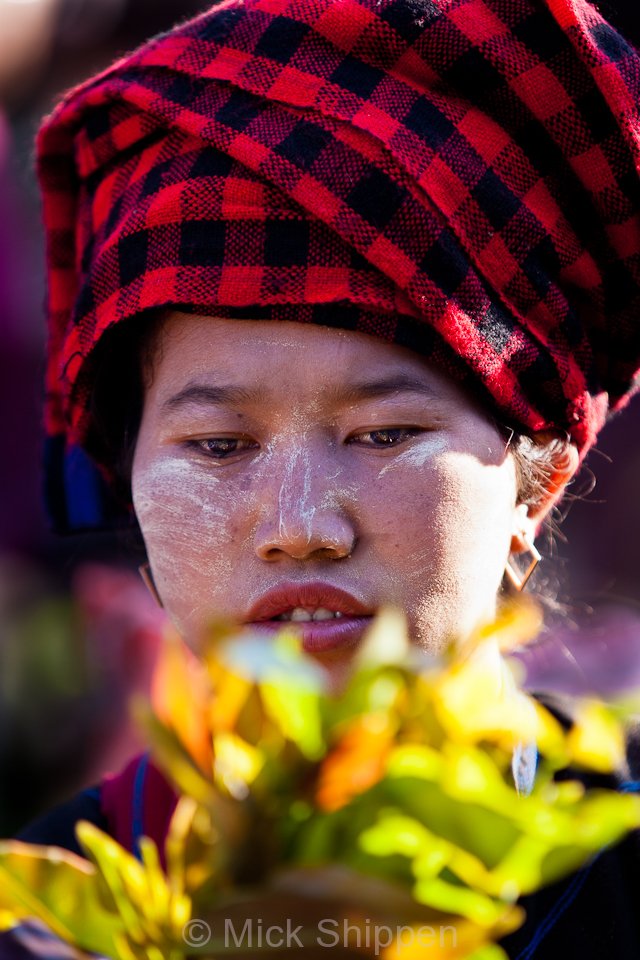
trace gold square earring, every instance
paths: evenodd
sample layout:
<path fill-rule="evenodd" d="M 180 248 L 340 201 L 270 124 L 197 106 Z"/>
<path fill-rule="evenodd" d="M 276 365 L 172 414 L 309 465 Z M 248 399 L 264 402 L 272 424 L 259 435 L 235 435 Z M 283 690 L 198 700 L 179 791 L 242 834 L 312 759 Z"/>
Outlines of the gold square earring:
<path fill-rule="evenodd" d="M 142 579 L 150 593 L 157 603 L 160 608 L 164 608 L 154 581 L 149 562 L 146 562 L 138 567 L 138 571 Z"/>
<path fill-rule="evenodd" d="M 521 538 L 527 548 L 527 552 L 531 555 L 531 559 L 525 570 L 521 572 L 508 560 L 505 570 L 505 573 L 509 581 L 516 591 L 521 592 L 530 578 L 533 572 L 542 558 L 534 543 L 523 533 Z"/>

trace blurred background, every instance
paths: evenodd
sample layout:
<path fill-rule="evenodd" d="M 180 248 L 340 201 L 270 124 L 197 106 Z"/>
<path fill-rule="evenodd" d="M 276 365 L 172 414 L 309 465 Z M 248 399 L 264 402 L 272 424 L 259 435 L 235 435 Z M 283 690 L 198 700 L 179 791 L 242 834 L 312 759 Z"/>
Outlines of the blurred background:
<path fill-rule="evenodd" d="M 109 534 L 56 538 L 47 529 L 41 497 L 41 398 L 44 363 L 44 257 L 39 205 L 33 166 L 33 143 L 37 126 L 61 92 L 100 69 L 147 38 L 211 6 L 202 0 L 0 0 L 0 427 L 3 445 L 0 460 L 0 836 L 9 836 L 33 816 L 119 766 L 140 746 L 126 716 L 130 693 L 147 689 L 163 621 L 135 570 L 143 558 L 135 547 Z M 547 545 L 546 577 L 560 588 L 562 631 L 551 632 L 543 652 L 531 669 L 545 685 L 563 673 L 587 686 L 609 671 L 609 681 L 640 682 L 640 401 L 637 397 L 627 412 L 608 425 L 573 490 L 552 545 Z M 640 47 L 640 11 L 636 0 L 612 0 L 597 6 L 630 40 Z M 593 609 L 591 627 L 575 629 Z"/>

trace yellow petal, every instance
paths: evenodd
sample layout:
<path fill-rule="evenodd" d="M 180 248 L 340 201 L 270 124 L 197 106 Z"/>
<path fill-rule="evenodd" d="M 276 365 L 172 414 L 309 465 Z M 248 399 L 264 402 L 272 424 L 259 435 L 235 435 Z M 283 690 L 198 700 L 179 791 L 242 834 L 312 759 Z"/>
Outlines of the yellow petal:
<path fill-rule="evenodd" d="M 571 761 L 582 766 L 604 773 L 611 772 L 622 766 L 625 760 L 625 747 L 622 727 L 604 704 L 593 701 L 589 701 L 579 707 L 574 725 L 569 732 L 567 742 Z"/>

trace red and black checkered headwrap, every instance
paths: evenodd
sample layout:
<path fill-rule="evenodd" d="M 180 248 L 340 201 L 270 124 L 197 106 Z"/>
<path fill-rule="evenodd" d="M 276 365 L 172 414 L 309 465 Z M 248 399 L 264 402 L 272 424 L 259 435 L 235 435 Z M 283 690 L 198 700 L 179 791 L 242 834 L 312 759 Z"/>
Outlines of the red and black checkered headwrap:
<path fill-rule="evenodd" d="M 586 0 L 232 0 L 154 40 L 67 96 L 41 130 L 38 147 L 48 241 L 50 338 L 46 405 L 50 510 L 58 530 L 100 525 L 105 519 L 96 470 L 81 450 L 88 426 L 87 387 L 78 388 L 85 359 L 108 327 L 149 308 L 176 304 L 206 314 L 305 321 L 352 328 L 412 347 L 456 371 L 464 370 L 504 419 L 530 432 L 550 427 L 569 432 L 584 454 L 610 410 L 623 405 L 640 363 L 640 59 Z"/>

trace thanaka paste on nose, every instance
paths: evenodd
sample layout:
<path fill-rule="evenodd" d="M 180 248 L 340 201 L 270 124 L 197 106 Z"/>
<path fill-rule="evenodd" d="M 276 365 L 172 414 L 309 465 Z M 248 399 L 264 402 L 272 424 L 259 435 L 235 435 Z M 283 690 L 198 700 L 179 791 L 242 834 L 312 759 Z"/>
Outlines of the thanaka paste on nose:
<path fill-rule="evenodd" d="M 307 542 L 311 542 L 312 534 L 312 525 L 316 510 L 315 506 L 309 502 L 311 491 L 311 465 L 302 445 L 298 446 L 294 444 L 293 449 L 286 462 L 283 478 L 278 497 L 278 528 L 279 538 L 283 541 L 296 538 L 299 534 L 286 518 L 298 514 L 302 520 Z M 295 481 L 296 468 L 298 461 L 302 461 L 302 484 L 299 497 Z"/>

